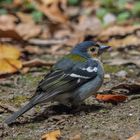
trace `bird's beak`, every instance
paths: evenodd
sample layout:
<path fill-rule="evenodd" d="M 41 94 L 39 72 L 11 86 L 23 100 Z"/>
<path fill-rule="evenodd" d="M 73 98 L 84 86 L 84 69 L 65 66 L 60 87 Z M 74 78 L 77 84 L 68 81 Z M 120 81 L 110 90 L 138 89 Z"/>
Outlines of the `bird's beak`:
<path fill-rule="evenodd" d="M 98 53 L 99 55 L 106 51 L 106 50 L 110 48 L 110 46 L 106 46 L 102 45 L 99 47 L 99 52 Z"/>

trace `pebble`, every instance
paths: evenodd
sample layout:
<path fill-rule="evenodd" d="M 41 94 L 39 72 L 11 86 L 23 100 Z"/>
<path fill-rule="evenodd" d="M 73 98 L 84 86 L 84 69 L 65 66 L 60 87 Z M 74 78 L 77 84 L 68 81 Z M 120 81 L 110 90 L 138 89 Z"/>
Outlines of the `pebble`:
<path fill-rule="evenodd" d="M 117 71 L 116 76 L 123 78 L 125 78 L 128 74 L 126 71 L 122 70 L 118 72 Z"/>
<path fill-rule="evenodd" d="M 116 16 L 113 14 L 109 13 L 105 15 L 103 19 L 104 23 L 107 24 L 114 23 L 116 20 Z"/>
<path fill-rule="evenodd" d="M 129 116 L 133 116 L 132 112 L 131 114 L 130 112 Z"/>
<path fill-rule="evenodd" d="M 110 55 L 111 57 L 115 57 L 120 54 L 119 53 L 119 52 L 115 51 L 116 52 L 111 52 Z"/>
<path fill-rule="evenodd" d="M 110 74 L 105 74 L 104 78 L 107 79 L 111 79 L 111 78 Z"/>

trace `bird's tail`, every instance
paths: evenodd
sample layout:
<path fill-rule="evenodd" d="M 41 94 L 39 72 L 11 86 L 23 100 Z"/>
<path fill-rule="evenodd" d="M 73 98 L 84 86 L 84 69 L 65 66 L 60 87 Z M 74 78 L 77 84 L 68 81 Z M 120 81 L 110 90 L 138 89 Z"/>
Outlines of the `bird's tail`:
<path fill-rule="evenodd" d="M 37 104 L 45 101 L 46 102 L 51 100 L 55 95 L 59 93 L 60 92 L 53 92 L 55 93 L 48 95 L 50 96 L 43 96 L 46 95 L 42 93 L 35 96 L 31 98 L 30 102 L 23 107 L 18 111 L 12 114 L 12 116 L 8 117 L 5 121 L 5 123 L 9 125 L 10 124 L 13 122 L 20 116 L 26 112 L 34 106 L 37 105 Z"/>
<path fill-rule="evenodd" d="M 26 112 L 34 106 L 34 104 L 33 104 L 30 102 L 27 104 L 19 110 L 18 111 L 14 113 L 9 117 L 5 120 L 5 123 L 9 125 L 10 124 L 13 122 L 20 116 L 24 113 Z"/>

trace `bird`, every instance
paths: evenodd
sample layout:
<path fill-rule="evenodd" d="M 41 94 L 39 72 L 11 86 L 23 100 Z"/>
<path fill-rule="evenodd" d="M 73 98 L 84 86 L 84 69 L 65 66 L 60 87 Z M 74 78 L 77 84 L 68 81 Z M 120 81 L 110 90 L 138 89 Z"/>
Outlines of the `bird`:
<path fill-rule="evenodd" d="M 99 58 L 101 54 L 107 50 L 111 46 L 106 46 L 101 44 L 94 41 L 83 41 L 75 46 L 70 52 L 70 53 L 64 56 L 53 65 L 51 69 L 44 77 L 39 83 L 34 95 L 31 97 L 28 103 L 16 112 L 15 112 L 9 117 L 5 120 L 5 123 L 9 125 L 15 121 L 16 119 L 29 110 L 38 104 L 45 102 L 53 101 L 57 101 L 60 103 L 65 105 L 76 106 L 80 105 L 82 102 L 93 94 L 97 94 L 96 93 L 102 85 L 103 84 L 104 76 L 104 70 L 103 65 Z"/>

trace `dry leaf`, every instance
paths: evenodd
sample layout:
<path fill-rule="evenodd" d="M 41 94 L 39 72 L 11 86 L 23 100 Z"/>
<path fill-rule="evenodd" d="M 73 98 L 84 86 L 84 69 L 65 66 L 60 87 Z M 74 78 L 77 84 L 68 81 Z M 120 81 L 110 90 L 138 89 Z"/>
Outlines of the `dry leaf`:
<path fill-rule="evenodd" d="M 68 19 L 67 20 L 67 16 L 66 16 L 64 11 L 60 9 L 62 8 L 61 6 L 61 8 L 58 6 L 66 4 L 67 1 L 65 0 L 61 1 L 63 0 L 55 0 L 48 4 L 49 3 L 45 3 L 46 5 L 36 2 L 32 0 L 33 4 L 34 2 L 38 10 L 42 12 L 51 20 L 55 22 L 62 23 L 66 23 Z"/>
<path fill-rule="evenodd" d="M 1 16 L 0 17 L 0 38 L 12 38 L 16 40 L 22 40 L 22 38 L 16 30 L 15 25 L 15 23 L 17 20 L 14 16 L 10 15 L 3 15 Z"/>
<path fill-rule="evenodd" d="M 20 54 L 19 50 L 11 46 L 1 45 L 0 48 L 0 59 L 7 58 L 14 59 L 18 59 L 20 55 Z"/>
<path fill-rule="evenodd" d="M 140 45 L 140 42 L 139 37 L 133 35 L 129 35 L 131 36 L 128 36 L 122 39 L 113 39 L 108 42 L 107 45 L 112 46 L 112 48 L 117 48 L 129 46 L 136 46 Z"/>
<path fill-rule="evenodd" d="M 55 130 L 57 131 L 53 131 L 43 135 L 41 138 L 41 140 L 58 140 L 58 138 L 59 138 L 61 134 L 60 135 L 60 130 Z"/>
<path fill-rule="evenodd" d="M 13 5 L 16 7 L 22 6 L 23 2 L 22 0 L 13 0 Z"/>
<path fill-rule="evenodd" d="M 41 0 L 41 2 L 45 5 L 54 4 L 52 3 L 59 1 L 57 0 Z"/>
<path fill-rule="evenodd" d="M 8 29 L 4 30 L 0 29 L 0 38 L 11 38 L 16 40 L 20 40 L 18 41 L 23 40 L 21 36 L 17 33 L 18 32 L 13 29 Z"/>
<path fill-rule="evenodd" d="M 99 36 L 98 39 L 101 40 L 107 40 L 111 37 L 119 36 L 124 37 L 122 36 L 127 36 L 127 35 L 135 33 L 135 32 L 140 30 L 140 26 L 126 26 L 125 28 L 121 26 L 113 26 L 112 28 L 112 26 L 108 28 L 107 29 L 102 31 Z"/>
<path fill-rule="evenodd" d="M 95 35 L 100 32 L 102 28 L 101 21 L 97 18 L 93 16 L 88 16 L 90 17 L 84 16 L 80 16 L 79 20 L 79 24 L 75 26 L 77 31 L 77 29 L 80 31 L 84 31 L 85 33 L 88 29 L 88 31 Z"/>
<path fill-rule="evenodd" d="M 21 23 L 34 23 L 32 16 L 30 14 L 26 14 L 21 12 L 16 12 L 16 16 L 19 18 Z"/>
<path fill-rule="evenodd" d="M 125 101 L 128 97 L 124 95 L 116 94 L 117 95 L 107 94 L 97 94 L 96 98 L 97 100 L 107 102 L 116 103 Z"/>
<path fill-rule="evenodd" d="M 10 15 L 0 15 L 0 29 L 3 28 L 3 29 L 7 28 L 11 28 L 15 26 L 15 22 L 19 21 L 18 20 L 15 16 L 8 14 Z"/>
<path fill-rule="evenodd" d="M 31 18 L 31 16 L 25 14 L 21 14 L 20 11 L 17 15 L 21 21 L 23 23 L 15 24 L 16 19 L 15 18 L 10 16 L 11 17 L 6 17 L 0 16 L 0 37 L 3 38 L 10 38 L 18 40 L 28 39 L 30 38 L 37 37 L 41 32 L 41 28 L 40 26 L 35 24 Z"/>
<path fill-rule="evenodd" d="M 140 132 L 137 133 L 131 137 L 126 140 L 140 140 Z"/>
<path fill-rule="evenodd" d="M 19 50 L 11 46 L 9 46 L 1 45 L 0 48 L 0 74 L 12 73 L 17 71 L 18 70 L 22 67 L 22 65 L 21 61 L 17 60 L 19 58 L 20 54 Z"/>
<path fill-rule="evenodd" d="M 31 38 L 36 37 L 41 33 L 41 29 L 39 25 L 35 25 L 34 23 L 30 22 L 28 23 L 22 23 L 18 25 L 17 25 L 16 29 L 17 31 L 20 35 L 21 36 L 25 39 L 27 39 Z"/>
<path fill-rule="evenodd" d="M 74 47 L 75 45 L 76 44 L 77 44 L 83 41 L 84 39 L 84 32 L 75 32 L 75 33 L 71 35 L 71 37 L 67 40 L 66 44 L 69 46 L 70 46 Z"/>

